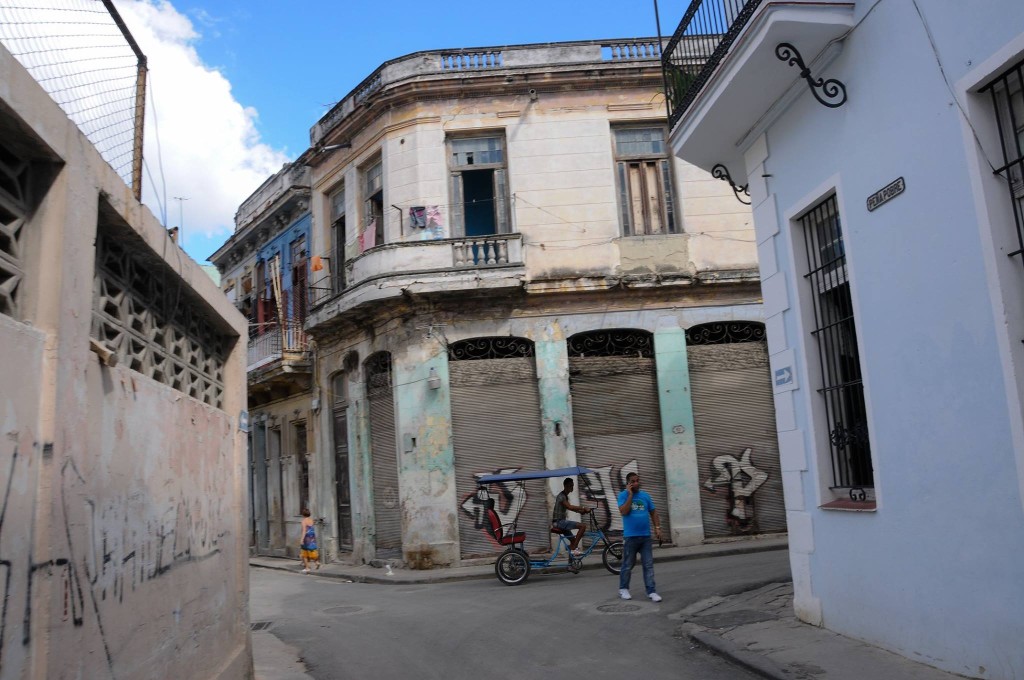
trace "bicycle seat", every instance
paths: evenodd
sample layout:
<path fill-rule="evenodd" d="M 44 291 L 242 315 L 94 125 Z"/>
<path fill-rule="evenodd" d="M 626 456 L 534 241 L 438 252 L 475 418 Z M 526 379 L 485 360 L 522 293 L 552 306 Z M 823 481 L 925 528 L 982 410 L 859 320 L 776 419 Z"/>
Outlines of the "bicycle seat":
<path fill-rule="evenodd" d="M 550 533 L 570 537 L 570 539 L 573 535 L 572 531 L 560 529 L 553 525 L 550 528 Z"/>

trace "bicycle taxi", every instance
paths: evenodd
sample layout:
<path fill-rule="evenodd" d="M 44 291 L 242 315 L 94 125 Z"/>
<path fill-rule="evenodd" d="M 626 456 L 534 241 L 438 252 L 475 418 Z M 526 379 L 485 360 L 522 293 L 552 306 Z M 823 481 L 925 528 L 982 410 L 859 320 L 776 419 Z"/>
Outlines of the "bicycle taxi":
<path fill-rule="evenodd" d="M 582 555 L 576 557 L 569 549 L 572 532 L 551 528 L 550 533 L 557 535 L 557 541 L 549 558 L 528 554 L 523 545 L 526 540 L 526 533 L 518 531 L 518 519 L 526 498 L 526 493 L 513 494 L 514 498 L 521 499 L 510 523 L 502 523 L 494 507 L 495 502 L 488 490 L 489 484 L 503 484 L 512 482 L 525 489 L 525 481 L 551 478 L 576 476 L 589 488 L 586 474 L 594 471 L 584 467 L 576 467 L 534 471 L 522 470 L 512 473 L 481 476 L 478 480 L 479 494 L 484 499 L 487 519 L 492 535 L 499 545 L 508 547 L 499 556 L 495 564 L 495 572 L 498 579 L 506 585 L 519 585 L 526 582 L 532 570 L 554 568 L 563 550 L 566 556 L 566 571 L 577 574 L 582 567 L 583 562 L 599 545 L 603 545 L 602 562 L 606 569 L 614 574 L 620 573 L 624 543 L 620 540 L 610 540 L 598 525 L 593 512 L 587 513 L 583 521 L 590 523 L 584 536 Z"/>

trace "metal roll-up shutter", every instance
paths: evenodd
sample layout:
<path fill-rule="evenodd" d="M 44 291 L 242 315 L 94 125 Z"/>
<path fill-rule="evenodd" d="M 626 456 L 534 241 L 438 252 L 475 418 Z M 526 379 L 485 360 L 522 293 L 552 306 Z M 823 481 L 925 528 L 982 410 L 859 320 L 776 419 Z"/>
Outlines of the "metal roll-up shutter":
<path fill-rule="evenodd" d="M 626 474 L 634 471 L 641 475 L 642 486 L 651 496 L 658 511 L 664 537 L 670 536 L 664 456 L 657 382 L 654 359 L 618 356 L 602 357 L 569 357 L 573 425 L 578 464 L 596 470 L 586 479 L 590 486 L 580 483 L 581 500 L 598 503 L 596 519 L 607 532 L 622 533 L 622 519 L 617 510 L 617 495 L 625 486 Z"/>
<path fill-rule="evenodd" d="M 701 488 L 701 503 L 705 535 L 709 537 L 787 530 L 772 388 L 766 344 L 762 341 L 690 346 L 688 352 L 697 454 Z"/>
<path fill-rule="evenodd" d="M 477 476 L 523 469 L 545 469 L 545 463 L 539 399 L 534 361 L 531 357 L 453 361 L 449 365 L 450 376 L 454 451 L 460 539 L 462 557 L 486 556 L 504 549 L 491 539 L 483 502 L 477 493 Z M 522 491 L 515 483 L 490 486 L 489 491 L 502 522 L 510 522 L 518 515 L 518 530 L 527 533 L 526 549 L 530 551 L 549 550 L 550 505 L 548 488 L 543 480 L 529 480 Z"/>
<path fill-rule="evenodd" d="M 392 390 L 389 386 L 372 390 L 369 394 L 369 406 L 374 505 L 376 534 L 376 558 L 397 557 L 401 555 L 401 512 L 399 498 L 395 413 Z"/>

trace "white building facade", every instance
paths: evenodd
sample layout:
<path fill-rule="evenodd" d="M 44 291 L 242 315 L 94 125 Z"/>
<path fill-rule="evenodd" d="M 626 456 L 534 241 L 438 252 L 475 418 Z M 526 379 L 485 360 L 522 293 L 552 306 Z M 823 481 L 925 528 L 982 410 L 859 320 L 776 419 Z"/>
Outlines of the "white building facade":
<path fill-rule="evenodd" d="M 797 611 L 800 618 L 947 670 L 978 678 L 1024 678 L 1024 586 L 1018 566 L 1024 561 L 1024 436 L 1021 393 L 1024 382 L 1024 202 L 1024 96 L 1024 4 L 1010 0 L 971 3 L 913 0 L 798 3 L 728 0 L 693 4 L 665 52 L 674 152 L 695 166 L 725 174 L 752 200 L 774 387 Z M 705 68 L 688 66 L 701 52 L 698 25 L 723 26 L 711 43 L 720 55 Z"/>

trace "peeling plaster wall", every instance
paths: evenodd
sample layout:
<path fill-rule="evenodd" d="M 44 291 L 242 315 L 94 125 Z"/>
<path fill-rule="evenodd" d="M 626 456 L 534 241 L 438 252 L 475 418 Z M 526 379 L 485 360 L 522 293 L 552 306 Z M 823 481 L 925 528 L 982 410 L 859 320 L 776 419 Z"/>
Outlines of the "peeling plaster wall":
<path fill-rule="evenodd" d="M 454 564 L 459 559 L 457 518 L 452 511 L 457 503 L 451 430 L 451 412 L 447 357 L 438 343 L 407 345 L 405 352 L 396 354 L 394 368 L 400 497 L 403 529 L 403 559 L 414 568 L 423 569 Z M 439 389 L 430 389 L 428 382 L 432 368 L 442 384 Z"/>
<path fill-rule="evenodd" d="M 454 475 L 455 445 L 452 434 L 447 355 L 443 343 L 478 337 L 519 335 L 534 340 L 546 463 L 550 468 L 576 464 L 566 339 L 577 333 L 598 329 L 631 328 L 653 332 L 669 495 L 668 514 L 673 527 L 673 541 L 681 545 L 700 543 L 703 538 L 699 485 L 684 329 L 701 323 L 738 320 L 763 321 L 763 309 L 757 302 L 736 300 L 733 304 L 712 304 L 691 307 L 663 304 L 644 309 L 608 308 L 602 311 L 582 311 L 576 303 L 549 304 L 550 310 L 511 314 L 500 310 L 409 315 L 372 336 L 354 333 L 321 340 L 320 384 L 344 368 L 341 348 L 358 353 L 360 360 L 379 350 L 393 352 L 400 495 L 402 509 L 404 561 L 411 567 L 428 568 L 442 564 L 459 564 L 458 509 Z M 355 544 L 352 558 L 361 561 L 373 559 L 373 507 L 366 399 L 359 371 L 349 374 L 349 443 Z M 427 385 L 432 367 L 442 383 L 435 391 Z M 426 326 L 444 322 L 443 328 L 426 338 Z M 561 423 L 561 435 L 556 434 L 555 423 Z M 332 450 L 327 441 L 321 450 Z"/>
<path fill-rule="evenodd" d="M 352 136 L 353 149 L 313 168 L 314 212 L 314 253 L 330 254 L 331 238 L 327 196 L 345 182 L 347 259 L 358 257 L 357 236 L 362 223 L 361 168 L 379 154 L 384 160 L 385 236 L 388 243 L 452 238 L 450 174 L 445 141 L 450 135 L 492 133 L 505 136 L 513 232 L 522 233 L 528 277 L 532 279 L 586 276 L 617 276 L 647 274 L 689 274 L 720 269 L 756 269 L 757 259 L 750 208 L 738 202 L 727 184 L 671 155 L 678 234 L 641 237 L 622 237 L 614 171 L 612 125 L 625 124 L 664 125 L 664 111 L 653 87 L 610 91 L 596 89 L 544 94 L 534 103 L 525 94 L 412 102 L 390 110 Z M 408 206 L 439 205 L 445 226 L 436 231 L 409 227 Z M 382 259 L 427 257 L 423 269 L 434 268 L 441 253 L 414 253 L 403 250 Z M 358 259 L 353 264 L 359 279 L 373 273 L 364 271 L 370 264 Z M 378 273 L 390 271 L 373 264 Z"/>
<path fill-rule="evenodd" d="M 0 532 L 0 568 L 5 572 L 0 633 L 0 678 L 133 678 L 137 677 L 248 678 L 252 675 L 247 604 L 245 442 L 236 414 L 245 408 L 244 321 L 197 264 L 189 260 L 58 107 L 4 49 L 0 48 L 0 95 L 5 123 L 15 125 L 27 144 L 61 160 L 60 170 L 24 226 L 22 301 L 17 318 L 0 317 L 0 344 L 6 352 L 0 366 L 0 417 L 4 433 L 0 485 L 5 491 Z M 104 367 L 90 350 L 97 225 L 101 198 L 139 240 L 130 246 L 173 269 L 175 280 L 202 300 L 206 317 L 234 341 L 224 361 L 222 409 L 212 407 L 122 365 Z"/>

